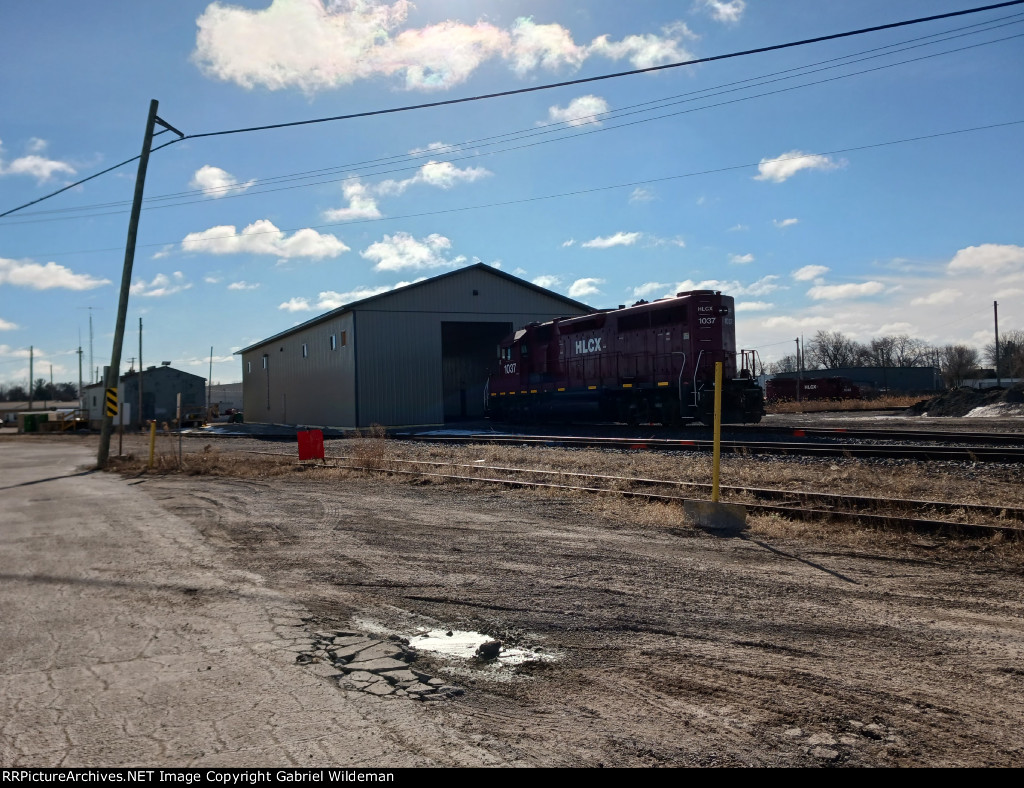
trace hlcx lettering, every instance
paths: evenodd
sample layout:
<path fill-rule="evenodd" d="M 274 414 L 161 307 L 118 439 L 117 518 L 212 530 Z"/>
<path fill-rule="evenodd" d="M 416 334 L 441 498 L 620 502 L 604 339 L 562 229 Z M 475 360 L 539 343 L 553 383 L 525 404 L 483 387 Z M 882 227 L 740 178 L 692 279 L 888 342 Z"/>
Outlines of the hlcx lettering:
<path fill-rule="evenodd" d="M 592 338 L 588 340 L 577 340 L 575 343 L 575 352 L 578 354 L 582 354 L 593 353 L 602 351 L 602 338 Z"/>

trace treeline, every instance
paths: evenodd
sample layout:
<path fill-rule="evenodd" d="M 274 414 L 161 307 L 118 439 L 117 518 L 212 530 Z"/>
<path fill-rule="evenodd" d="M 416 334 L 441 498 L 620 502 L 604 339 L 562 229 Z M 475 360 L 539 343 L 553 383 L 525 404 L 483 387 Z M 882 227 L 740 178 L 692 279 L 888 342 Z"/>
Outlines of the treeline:
<path fill-rule="evenodd" d="M 38 378 L 34 385 L 31 398 L 33 401 L 62 402 L 77 402 L 79 397 L 77 384 L 70 382 L 50 384 L 46 379 Z M 27 401 L 30 399 L 28 390 L 25 386 L 0 384 L 0 401 L 13 402 Z"/>
<path fill-rule="evenodd" d="M 819 331 L 804 346 L 802 364 L 795 353 L 765 366 L 764 372 L 771 374 L 787 372 L 825 370 L 849 367 L 938 367 L 946 385 L 952 387 L 962 385 L 964 380 L 983 376 L 981 365 L 983 361 L 1002 378 L 1024 377 L 1024 330 L 1013 330 L 1000 334 L 998 367 L 996 371 L 996 346 L 994 341 L 980 350 L 964 344 L 936 346 L 906 335 L 894 335 L 875 338 L 866 343 L 861 343 L 838 331 Z"/>

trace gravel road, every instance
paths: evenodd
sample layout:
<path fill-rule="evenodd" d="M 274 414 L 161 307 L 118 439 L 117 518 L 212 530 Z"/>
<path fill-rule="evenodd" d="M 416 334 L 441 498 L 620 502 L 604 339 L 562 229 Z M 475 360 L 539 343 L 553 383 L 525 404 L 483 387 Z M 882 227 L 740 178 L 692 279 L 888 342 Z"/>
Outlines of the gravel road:
<path fill-rule="evenodd" d="M 176 475 L 73 474 L 90 459 L 84 446 L 13 440 L 0 444 L 5 506 L 0 519 L 0 765 L 202 765 L 843 766 L 1020 766 L 1024 759 L 1024 584 L 1017 553 L 988 544 L 954 553 L 878 540 L 854 548 L 755 535 L 727 538 L 708 535 L 670 517 L 633 522 L 602 513 L 600 504 L 534 493 L 356 477 L 330 483 L 313 478 L 234 479 Z M 425 648 L 449 631 L 500 640 L 504 650 L 497 660 L 452 657 Z M 417 678 L 382 678 L 395 664 L 360 669 L 348 651 L 372 648 L 366 655 L 394 654 Z"/>

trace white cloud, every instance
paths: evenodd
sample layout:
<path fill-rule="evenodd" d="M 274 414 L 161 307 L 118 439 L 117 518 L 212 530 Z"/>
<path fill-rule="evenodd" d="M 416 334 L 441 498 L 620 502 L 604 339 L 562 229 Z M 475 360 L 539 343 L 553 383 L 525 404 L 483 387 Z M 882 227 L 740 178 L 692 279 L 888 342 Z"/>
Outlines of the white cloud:
<path fill-rule="evenodd" d="M 601 35 L 588 45 L 576 44 L 569 30 L 558 24 L 537 24 L 530 18 L 518 18 L 508 30 L 481 20 L 472 25 L 450 19 L 418 28 L 406 27 L 413 4 L 407 0 L 329 0 L 273 0 L 267 8 L 250 9 L 214 2 L 196 19 L 198 29 L 193 60 L 206 75 L 249 88 L 260 86 L 273 90 L 297 88 L 308 93 L 341 87 L 362 80 L 389 76 L 403 81 L 406 89 L 443 90 L 464 82 L 486 61 L 501 59 L 520 77 L 538 70 L 575 70 L 590 56 L 598 55 L 617 60 L 627 58 L 638 67 L 691 58 L 681 41 L 695 36 L 681 22 L 662 28 L 662 35 L 631 35 L 616 43 Z"/>
<path fill-rule="evenodd" d="M 175 244 L 168 244 L 170 245 L 165 245 L 157 252 L 153 254 L 151 259 L 156 260 L 165 258 L 171 255 L 175 248 Z"/>
<path fill-rule="evenodd" d="M 564 248 L 570 247 L 574 246 L 576 242 L 575 239 L 569 239 L 565 241 L 560 245 Z"/>
<path fill-rule="evenodd" d="M 181 271 L 176 271 L 170 276 L 159 272 L 148 284 L 145 280 L 138 280 L 130 286 L 130 293 L 144 297 L 164 297 L 178 293 L 191 288 L 192 284 L 188 282 Z"/>
<path fill-rule="evenodd" d="M 279 305 L 278 309 L 292 312 L 305 311 L 310 311 L 314 308 L 307 299 L 299 297 L 294 297 Z"/>
<path fill-rule="evenodd" d="M 254 184 L 255 180 L 240 183 L 234 176 L 222 169 L 211 165 L 205 165 L 196 171 L 190 183 L 191 188 L 202 190 L 205 195 L 216 198 L 222 197 L 230 194 L 243 192 Z"/>
<path fill-rule="evenodd" d="M 702 0 L 701 4 L 711 15 L 716 21 L 727 23 L 735 23 L 739 21 L 745 9 L 746 4 L 744 0 Z"/>
<path fill-rule="evenodd" d="M 260 283 L 248 283 L 243 280 L 231 283 L 227 287 L 228 290 L 241 291 L 254 290 L 260 287 Z"/>
<path fill-rule="evenodd" d="M 324 212 L 324 218 L 330 221 L 348 221 L 364 219 L 376 219 L 382 216 L 375 199 L 372 195 L 368 186 L 357 180 L 344 183 L 343 188 L 343 193 L 348 202 L 348 207 L 328 210 Z"/>
<path fill-rule="evenodd" d="M 748 285 L 744 285 L 738 280 L 725 281 L 725 280 L 710 279 L 698 281 L 688 280 L 677 283 L 671 293 L 698 290 L 716 290 L 728 295 L 737 296 L 749 295 L 754 296 L 764 296 L 776 291 L 781 287 L 775 282 L 780 278 L 776 275 L 766 275 Z"/>
<path fill-rule="evenodd" d="M 850 283 L 838 285 L 817 285 L 807 290 L 807 295 L 814 300 L 839 300 L 874 295 L 883 291 L 886 287 L 882 282 L 874 281 L 868 281 L 861 283 Z"/>
<path fill-rule="evenodd" d="M 298 230 L 289 237 L 268 220 L 259 220 L 247 226 L 238 234 L 234 225 L 216 226 L 203 231 L 188 234 L 182 242 L 182 249 L 187 252 L 204 252 L 214 254 L 238 254 L 243 253 L 272 255 L 282 259 L 302 258 L 321 259 L 328 257 L 336 257 L 350 249 L 343 242 L 331 234 L 321 234 L 310 228 Z"/>
<path fill-rule="evenodd" d="M 573 282 L 568 291 L 568 295 L 573 298 L 580 298 L 601 293 L 598 286 L 605 283 L 605 279 L 595 278 L 582 278 Z"/>
<path fill-rule="evenodd" d="M 766 311 L 774 308 L 776 306 L 773 303 L 761 301 L 741 301 L 736 303 L 735 307 L 737 312 L 749 312 Z"/>
<path fill-rule="evenodd" d="M 110 280 L 97 278 L 86 274 L 76 274 L 71 269 L 53 262 L 42 264 L 29 260 L 19 260 L 0 258 L 0 285 L 5 284 L 41 290 L 58 288 L 78 291 L 93 289 L 110 283 Z"/>
<path fill-rule="evenodd" d="M 831 270 L 829 267 L 821 265 L 807 265 L 790 273 L 792 278 L 797 281 L 812 281 L 823 276 Z"/>
<path fill-rule="evenodd" d="M 28 147 L 30 154 L 16 158 L 7 163 L 0 157 L 0 176 L 9 175 L 24 175 L 36 178 L 38 183 L 42 183 L 48 180 L 56 174 L 61 173 L 72 175 L 76 173 L 76 169 L 66 162 L 46 158 L 36 154 L 46 148 L 46 142 L 37 138 L 31 138 Z M 2 142 L 0 142 L 0 153 L 2 153 Z"/>
<path fill-rule="evenodd" d="M 670 294 L 668 292 L 671 287 L 670 283 L 648 282 L 632 289 L 633 297 L 637 299 L 643 299 L 648 297 L 657 293 Z"/>
<path fill-rule="evenodd" d="M 653 247 L 664 246 L 674 246 L 684 248 L 686 245 L 685 241 L 682 237 L 678 236 L 671 238 L 664 238 L 647 235 L 646 239 L 649 245 Z"/>
<path fill-rule="evenodd" d="M 949 272 L 953 273 L 964 272 L 981 272 L 987 274 L 995 274 L 1024 272 L 1024 246 L 993 244 L 989 243 L 976 246 L 970 246 L 960 250 L 956 253 L 947 267 Z"/>
<path fill-rule="evenodd" d="M 12 322 L 0 318 L 0 330 L 14 330 L 18 328 L 18 325 Z"/>
<path fill-rule="evenodd" d="M 558 24 L 547 24 L 539 25 L 533 22 L 532 18 L 518 18 L 512 26 L 511 44 L 505 55 L 512 68 L 518 75 L 523 76 L 540 67 L 553 71 L 566 66 L 572 69 L 578 68 L 587 56 L 587 49 L 575 44 L 570 31 Z"/>
<path fill-rule="evenodd" d="M 540 287 L 551 289 L 561 284 L 562 280 L 560 277 L 553 275 L 542 275 L 533 279 L 532 283 Z"/>
<path fill-rule="evenodd" d="M 694 55 L 682 43 L 682 39 L 694 39 L 698 37 L 682 22 L 677 22 L 662 29 L 664 35 L 660 36 L 652 34 L 630 35 L 617 42 L 612 42 L 606 34 L 594 39 L 588 49 L 589 53 L 598 54 L 616 60 L 627 58 L 635 68 L 647 68 L 668 63 L 694 59 Z"/>
<path fill-rule="evenodd" d="M 410 281 L 402 281 L 395 284 L 375 287 L 361 287 L 347 292 L 325 291 L 320 292 L 315 303 L 311 303 L 308 299 L 301 297 L 295 297 L 279 305 L 279 309 L 292 312 L 336 309 L 336 308 L 418 282 L 424 281 L 425 277 L 421 277 Z"/>
<path fill-rule="evenodd" d="M 385 180 L 373 187 L 373 191 L 381 195 L 401 194 L 412 185 L 423 184 L 447 190 L 463 182 L 470 183 L 491 175 L 491 172 L 481 167 L 468 167 L 460 169 L 450 162 L 429 161 L 421 167 L 413 177 L 402 180 Z"/>
<path fill-rule="evenodd" d="M 405 232 L 398 232 L 391 236 L 385 235 L 382 240 L 374 243 L 361 253 L 362 258 L 375 261 L 374 269 L 378 271 L 410 269 L 419 269 L 456 266 L 465 262 L 466 258 L 461 255 L 450 259 L 444 256 L 451 249 L 452 243 L 447 237 L 434 233 L 420 240 Z"/>
<path fill-rule="evenodd" d="M 596 116 L 609 112 L 609 106 L 606 100 L 594 95 L 586 95 L 575 98 L 564 108 L 556 105 L 550 106 L 548 112 L 548 120 L 552 123 L 564 123 L 570 126 L 581 126 L 589 124 L 601 125 L 601 121 Z"/>
<path fill-rule="evenodd" d="M 772 220 L 775 227 L 780 229 L 795 225 L 799 223 L 799 219 L 795 218 L 789 218 L 781 220 Z"/>
<path fill-rule="evenodd" d="M 810 331 L 822 328 L 830 327 L 834 325 L 834 318 L 827 316 L 809 316 L 797 318 L 790 316 L 776 316 L 763 321 L 762 326 L 770 329 L 803 330 Z"/>
<path fill-rule="evenodd" d="M 610 236 L 602 237 L 597 237 L 581 244 L 585 248 L 592 248 L 603 249 L 618 246 L 629 246 L 635 244 L 641 236 L 640 232 L 618 232 Z"/>
<path fill-rule="evenodd" d="M 912 306 L 923 305 L 947 305 L 956 302 L 960 295 L 960 291 L 952 288 L 948 288 L 933 292 L 921 297 L 913 298 L 910 302 Z"/>
<path fill-rule="evenodd" d="M 783 182 L 800 171 L 806 169 L 828 171 L 840 167 L 843 163 L 838 163 L 825 156 L 818 154 L 805 154 L 798 150 L 791 150 L 774 159 L 762 159 L 758 166 L 759 174 L 753 179 L 778 183 Z"/>
<path fill-rule="evenodd" d="M 654 193 L 650 190 L 642 187 L 636 187 L 631 193 L 629 199 L 629 203 L 639 203 L 652 201 L 655 197 Z"/>
<path fill-rule="evenodd" d="M 993 296 L 997 298 L 1005 298 L 1018 297 L 1024 294 L 1024 289 L 1018 288 L 1009 288 L 1000 290 L 993 293 Z"/>
<path fill-rule="evenodd" d="M 459 146 L 438 141 L 429 143 L 425 147 L 419 148 L 414 148 L 408 151 L 411 156 L 415 156 L 423 153 L 443 151 L 447 153 L 453 152 L 459 150 Z"/>
<path fill-rule="evenodd" d="M 219 276 L 208 275 L 204 277 L 204 282 L 210 284 L 217 284 L 221 282 L 223 278 Z"/>
<path fill-rule="evenodd" d="M 729 259 L 732 264 L 748 264 L 754 262 L 755 258 L 753 254 L 747 253 L 742 255 L 732 254 Z"/>
<path fill-rule="evenodd" d="M 728 229 L 729 232 L 738 232 L 745 231 L 749 230 L 749 226 L 741 224 L 736 224 Z"/>

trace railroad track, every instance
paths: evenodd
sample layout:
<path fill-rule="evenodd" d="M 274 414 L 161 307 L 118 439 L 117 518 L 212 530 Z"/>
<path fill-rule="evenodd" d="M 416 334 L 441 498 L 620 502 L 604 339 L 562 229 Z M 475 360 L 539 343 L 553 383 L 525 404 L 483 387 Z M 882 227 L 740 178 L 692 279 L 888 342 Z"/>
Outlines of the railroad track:
<path fill-rule="evenodd" d="M 948 446 L 892 444 L 787 442 L 781 441 L 721 441 L 722 453 L 837 457 L 916 459 L 924 461 L 952 461 L 1024 463 L 1024 446 Z M 478 443 L 530 446 L 550 446 L 566 448 L 595 448 L 600 449 L 664 451 L 712 451 L 714 441 L 707 439 L 628 438 L 527 435 L 500 435 L 480 433 L 462 436 L 397 434 L 393 437 L 412 441 L 453 444 L 469 444 Z"/>
<path fill-rule="evenodd" d="M 1018 433 L 969 432 L 916 430 L 845 428 L 791 427 L 755 425 L 745 426 L 729 425 L 727 429 L 731 432 L 735 431 L 778 434 L 801 438 L 807 437 L 844 438 L 878 440 L 960 443 L 979 445 L 1002 445 L 1024 447 L 1024 432 Z"/>
<path fill-rule="evenodd" d="M 722 485 L 720 489 L 726 502 L 742 503 L 750 513 L 773 514 L 795 520 L 847 522 L 876 528 L 905 529 L 928 533 L 955 533 L 989 537 L 997 533 L 1024 539 L 1024 508 L 925 500 L 881 498 L 804 491 Z M 365 461 L 358 457 L 334 456 L 327 459 L 333 462 L 341 461 L 348 464 L 326 466 L 358 471 L 527 488 L 542 488 L 599 494 L 611 494 L 630 498 L 681 504 L 687 501 L 707 501 L 712 485 L 703 483 L 488 465 L 388 458 L 383 461 L 388 467 L 358 464 Z M 944 517 L 989 519 L 986 523 L 935 518 Z M 254 451 L 249 453 L 294 458 L 294 454 Z M 641 489 L 622 489 L 611 484 L 642 488 L 661 488 L 658 492 Z M 537 477 L 559 481 L 540 481 L 523 477 Z M 480 476 L 481 471 L 505 476 Z M 567 479 L 581 483 L 566 484 Z"/>

